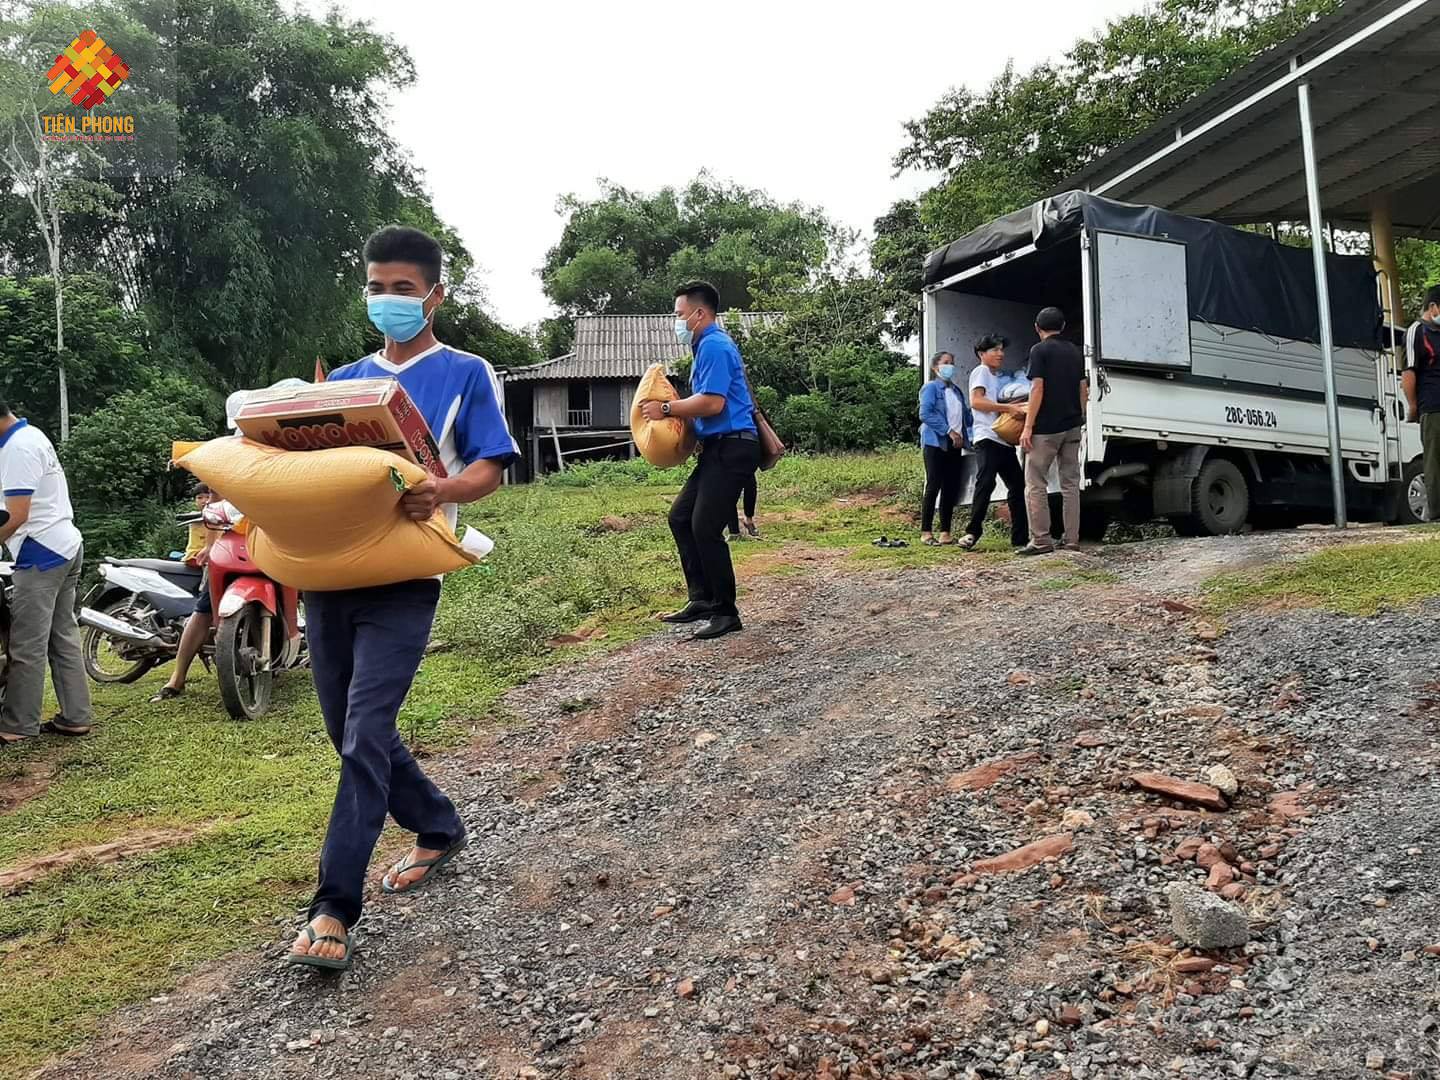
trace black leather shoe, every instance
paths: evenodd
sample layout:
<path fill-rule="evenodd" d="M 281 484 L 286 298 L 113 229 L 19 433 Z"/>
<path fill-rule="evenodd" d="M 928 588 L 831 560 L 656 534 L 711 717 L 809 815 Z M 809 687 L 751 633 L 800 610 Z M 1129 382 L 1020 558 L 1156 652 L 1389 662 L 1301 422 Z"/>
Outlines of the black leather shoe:
<path fill-rule="evenodd" d="M 1016 549 L 1016 554 L 1021 557 L 1030 557 L 1046 555 L 1054 553 L 1056 548 L 1052 546 L 1037 546 L 1033 544 L 1027 544 L 1026 546 Z"/>
<path fill-rule="evenodd" d="M 696 632 L 693 636 L 695 640 L 710 640 L 744 629 L 743 624 L 737 615 L 716 615 L 709 621 L 708 625 Z"/>
<path fill-rule="evenodd" d="M 661 616 L 660 622 L 670 624 L 688 624 L 709 619 L 713 616 L 713 609 L 711 605 L 699 602 L 691 601 L 685 607 L 678 611 L 668 615 Z"/>

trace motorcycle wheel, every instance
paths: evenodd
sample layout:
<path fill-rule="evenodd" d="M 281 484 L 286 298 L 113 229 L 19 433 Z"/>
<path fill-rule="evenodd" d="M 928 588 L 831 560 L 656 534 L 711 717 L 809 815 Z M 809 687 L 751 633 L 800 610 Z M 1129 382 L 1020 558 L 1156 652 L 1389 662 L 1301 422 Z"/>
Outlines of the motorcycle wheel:
<path fill-rule="evenodd" d="M 146 657 L 130 660 L 117 650 L 108 635 L 95 627 L 83 627 L 82 640 L 83 665 L 90 678 L 99 684 L 128 684 L 136 682 L 157 665 L 158 658 Z M 125 621 L 125 613 L 133 607 L 131 597 L 120 597 L 98 607 L 100 612 Z"/>
<path fill-rule="evenodd" d="M 227 712 L 236 720 L 258 719 L 268 710 L 273 684 L 273 672 L 258 670 L 263 643 L 261 639 L 266 625 L 259 604 L 248 603 L 232 616 L 221 620 L 216 637 L 215 658 L 220 693 Z"/>

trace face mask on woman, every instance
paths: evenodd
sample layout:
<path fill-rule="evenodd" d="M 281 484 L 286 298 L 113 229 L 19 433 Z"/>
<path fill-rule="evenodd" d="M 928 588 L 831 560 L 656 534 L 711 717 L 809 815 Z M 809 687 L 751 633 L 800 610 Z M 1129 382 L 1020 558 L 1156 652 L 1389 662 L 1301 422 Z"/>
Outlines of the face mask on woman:
<path fill-rule="evenodd" d="M 940 378 L 945 381 L 949 382 L 953 381 L 955 374 L 955 365 L 951 364 L 943 364 L 938 367 L 937 372 Z"/>

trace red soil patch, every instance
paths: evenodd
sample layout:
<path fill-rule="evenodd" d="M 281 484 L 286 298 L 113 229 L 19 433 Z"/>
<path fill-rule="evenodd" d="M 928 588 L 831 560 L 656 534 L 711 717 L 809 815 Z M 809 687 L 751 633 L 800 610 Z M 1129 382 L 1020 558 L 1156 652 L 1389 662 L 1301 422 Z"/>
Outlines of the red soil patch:
<path fill-rule="evenodd" d="M 106 843 L 35 856 L 0 870 L 0 897 L 18 892 L 44 877 L 78 863 L 101 865 L 117 862 L 127 857 L 156 851 L 181 844 L 203 831 L 198 828 L 171 828 L 141 831 Z"/>
<path fill-rule="evenodd" d="M 0 778 L 0 814 L 12 811 L 31 799 L 43 794 L 47 789 L 53 777 L 53 770 L 49 762 L 28 762 L 22 766 L 18 776 Z"/>

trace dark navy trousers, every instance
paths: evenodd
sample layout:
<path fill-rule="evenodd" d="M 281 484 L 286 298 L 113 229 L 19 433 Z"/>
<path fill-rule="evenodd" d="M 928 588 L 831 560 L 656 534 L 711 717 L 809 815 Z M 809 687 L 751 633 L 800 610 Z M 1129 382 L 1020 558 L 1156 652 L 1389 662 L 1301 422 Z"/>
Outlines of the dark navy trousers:
<path fill-rule="evenodd" d="M 306 633 L 314 682 L 327 731 L 341 759 L 339 784 L 320 861 L 319 883 L 309 917 L 326 914 L 350 927 L 360 918 L 366 872 L 388 812 L 401 827 L 417 834 L 419 847 L 444 850 L 464 838 L 464 827 L 451 801 L 427 778 L 397 733 L 396 718 L 424 655 L 440 593 L 439 581 L 422 580 L 375 588 L 305 593 Z"/>

